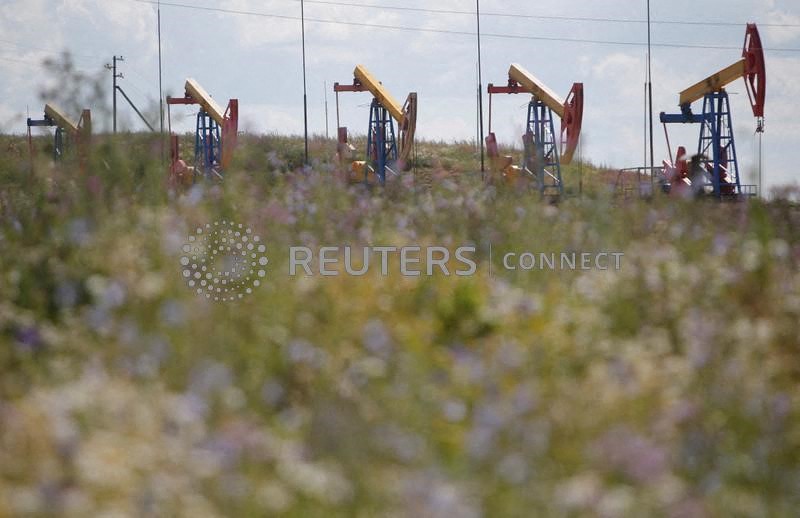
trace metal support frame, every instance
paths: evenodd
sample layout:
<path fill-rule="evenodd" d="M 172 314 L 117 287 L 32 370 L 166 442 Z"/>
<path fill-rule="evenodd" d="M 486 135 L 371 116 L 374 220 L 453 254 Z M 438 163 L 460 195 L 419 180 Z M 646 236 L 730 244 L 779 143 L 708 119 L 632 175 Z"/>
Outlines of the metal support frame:
<path fill-rule="evenodd" d="M 376 78 L 362 65 L 357 65 L 354 71 L 352 84 L 333 83 L 336 96 L 336 117 L 338 132 L 338 155 L 340 159 L 354 149 L 347 141 L 347 128 L 340 126 L 339 92 L 369 92 L 374 96 L 370 106 L 370 118 L 367 138 L 366 163 L 357 161 L 352 164 L 352 171 L 356 174 L 355 180 L 360 182 L 361 168 L 364 170 L 364 182 L 368 183 L 372 172 L 381 185 L 385 185 L 387 171 L 398 176 L 401 170 L 406 168 L 414 153 L 414 137 L 416 128 L 417 110 L 417 93 L 411 92 L 404 104 L 400 104 Z"/>
<path fill-rule="evenodd" d="M 31 157 L 33 154 L 33 148 L 31 132 L 31 127 L 55 127 L 56 129 L 54 133 L 53 160 L 57 162 L 61 160 L 65 153 L 65 141 L 63 129 L 59 127 L 54 120 L 46 116 L 42 119 L 34 119 L 28 118 L 27 123 L 29 138 L 29 145 Z"/>
<path fill-rule="evenodd" d="M 757 132 L 763 131 L 763 121 L 766 96 L 766 65 L 764 52 L 757 26 L 751 23 L 747 26 L 741 58 L 731 65 L 694 84 L 680 93 L 681 114 L 661 114 L 669 148 L 669 136 L 666 130 L 666 124 L 701 124 L 701 129 L 698 144 L 698 153 L 704 169 L 702 192 L 709 187 L 716 198 L 736 198 L 753 195 L 754 186 L 741 184 L 729 98 L 725 87 L 740 78 L 744 79 L 753 114 L 757 121 Z M 703 114 L 698 116 L 692 113 L 691 104 L 703 98 Z M 699 181 L 699 175 L 694 170 L 692 182 Z M 698 185 L 692 185 L 695 192 L 701 192 Z"/>
<path fill-rule="evenodd" d="M 704 113 L 705 119 L 702 125 L 698 146 L 698 155 L 710 157 L 712 182 L 715 195 L 719 197 L 723 195 L 742 194 L 730 106 L 728 94 L 724 90 L 706 95 L 704 99 Z"/>
<path fill-rule="evenodd" d="M 219 170 L 221 166 L 222 146 L 222 141 L 220 135 L 220 126 L 205 110 L 201 109 L 197 115 L 197 120 L 195 138 L 195 153 L 194 160 L 196 169 L 203 172 L 207 175 L 219 175 Z"/>
<path fill-rule="evenodd" d="M 698 144 L 698 152 L 704 167 L 711 176 L 711 181 L 703 187 L 713 187 L 713 195 L 719 198 L 726 196 L 738 196 L 743 194 L 740 176 L 728 93 L 724 90 L 706 94 L 704 98 L 703 115 L 692 114 L 690 105 L 683 105 L 681 114 L 668 114 L 662 113 L 660 119 L 663 124 L 701 124 L 701 129 Z"/>
<path fill-rule="evenodd" d="M 563 195 L 563 186 L 561 172 L 560 157 L 556 141 L 553 112 L 544 102 L 535 97 L 529 104 L 527 128 L 524 140 L 525 150 L 522 168 L 534 176 L 537 187 L 541 195 Z"/>
<path fill-rule="evenodd" d="M 117 132 L 117 93 L 120 89 L 118 86 L 118 79 L 124 78 L 123 74 L 117 72 L 117 62 L 124 62 L 124 57 L 114 55 L 112 61 L 113 65 L 106 64 L 105 68 L 112 71 L 112 130 L 115 135 Z"/>
<path fill-rule="evenodd" d="M 229 167 L 238 138 L 238 99 L 230 99 L 224 112 L 194 80 L 187 79 L 185 96 L 180 98 L 166 97 L 168 129 L 170 136 L 170 157 L 171 161 L 170 172 L 171 177 L 182 173 L 186 166 L 180 158 L 179 137 L 172 135 L 171 116 L 171 105 L 200 105 L 197 117 L 195 136 L 194 172 L 203 174 L 210 179 L 223 180 L 223 172 Z"/>
<path fill-rule="evenodd" d="M 499 154 L 496 138 L 492 130 L 493 114 L 493 94 L 528 94 L 532 96 L 528 109 L 526 132 L 523 136 L 523 142 L 525 146 L 523 162 L 520 169 L 535 179 L 536 186 L 542 196 L 561 197 L 564 193 L 561 166 L 571 163 L 579 141 L 583 115 L 583 83 L 574 83 L 566 100 L 561 99 L 540 81 L 519 65 L 513 63 L 509 70 L 508 83 L 503 86 L 488 85 L 489 103 L 489 134 L 486 140 L 489 156 L 497 160 Z M 561 133 L 555 133 L 555 116 L 561 120 Z M 504 171 L 510 170 L 503 164 Z"/>
<path fill-rule="evenodd" d="M 374 98 L 371 104 L 366 155 L 372 162 L 372 167 L 381 185 L 385 185 L 387 170 L 391 171 L 389 164 L 397 161 L 398 155 L 394 121 L 387 108 L 380 103 L 378 99 Z M 369 170 L 365 168 L 365 184 L 368 180 Z"/>

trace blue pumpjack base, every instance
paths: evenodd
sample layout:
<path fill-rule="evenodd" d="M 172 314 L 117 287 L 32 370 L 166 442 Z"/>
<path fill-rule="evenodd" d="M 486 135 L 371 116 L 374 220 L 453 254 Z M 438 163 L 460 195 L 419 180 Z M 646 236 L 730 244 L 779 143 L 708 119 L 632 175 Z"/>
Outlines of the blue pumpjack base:
<path fill-rule="evenodd" d="M 537 187 L 542 196 L 563 196 L 563 185 L 561 173 L 560 156 L 557 145 L 553 114 L 551 109 L 537 98 L 530 102 L 528 109 L 527 137 L 530 141 L 525 143 L 525 154 L 522 169 L 529 171 L 535 175 Z"/>
<path fill-rule="evenodd" d="M 704 98 L 703 111 L 702 115 L 692 114 L 690 106 L 683 106 L 681 114 L 670 114 L 662 113 L 659 118 L 663 124 L 701 124 L 701 130 L 698 145 L 698 154 L 705 158 L 704 166 L 711 165 L 711 185 L 714 196 L 720 198 L 733 195 L 738 196 L 744 194 L 740 181 L 740 175 L 728 93 L 724 90 L 707 94 Z M 726 183 L 722 182 L 723 167 L 727 170 L 728 178 Z"/>
<path fill-rule="evenodd" d="M 197 114 L 197 119 L 195 141 L 195 166 L 198 171 L 202 171 L 207 176 L 220 175 L 220 167 L 222 152 L 222 143 L 220 135 L 220 127 L 215 120 L 208 115 L 203 109 Z"/>
<path fill-rule="evenodd" d="M 373 99 L 371 104 L 366 156 L 370 162 L 381 185 L 385 185 L 387 165 L 397 161 L 398 153 L 394 125 L 394 121 L 387 110 L 377 99 Z M 365 170 L 364 182 L 368 184 L 369 171 Z"/>
<path fill-rule="evenodd" d="M 65 148 L 64 141 L 64 133 L 63 129 L 57 126 L 54 120 L 46 116 L 44 119 L 38 120 L 27 118 L 27 127 L 56 127 L 54 137 L 53 160 L 57 162 L 61 160 L 64 155 Z"/>

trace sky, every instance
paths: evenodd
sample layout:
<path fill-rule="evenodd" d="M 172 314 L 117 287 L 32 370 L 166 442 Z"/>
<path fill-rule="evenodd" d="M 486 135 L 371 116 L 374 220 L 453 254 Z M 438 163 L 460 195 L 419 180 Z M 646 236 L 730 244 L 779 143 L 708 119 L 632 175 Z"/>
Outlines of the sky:
<path fill-rule="evenodd" d="M 351 83 L 354 65 L 363 63 L 401 103 L 414 90 L 419 96 L 418 136 L 445 141 L 475 140 L 477 129 L 477 60 L 475 15 L 389 9 L 395 7 L 474 12 L 472 0 L 306 0 L 305 5 L 309 132 L 325 135 L 325 103 L 327 94 L 330 136 L 337 134 L 334 82 Z M 580 157 L 595 164 L 619 168 L 639 166 L 644 162 L 645 89 L 647 25 L 646 0 L 546 0 L 535 2 L 482 0 L 482 83 L 506 84 L 509 64 L 518 62 L 564 98 L 574 82 L 584 82 L 585 107 Z M 299 0 L 171 0 L 161 7 L 164 94 L 181 96 L 185 79 L 192 76 L 224 106 L 229 98 L 239 98 L 240 129 L 256 133 L 302 134 L 303 128 L 303 83 Z M 796 164 L 800 163 L 800 6 L 796 0 L 652 0 L 653 77 L 656 163 L 669 156 L 662 127 L 658 122 L 659 111 L 678 112 L 678 92 L 739 59 L 747 22 L 758 22 L 767 58 L 767 98 L 762 160 L 765 187 L 799 183 Z M 52 81 L 40 63 L 68 49 L 81 71 L 106 78 L 111 91 L 111 73 L 103 68 L 115 54 L 124 56 L 120 85 L 140 108 L 156 105 L 158 97 L 158 50 L 156 6 L 140 0 L 0 0 L 0 132 L 24 133 L 26 115 L 41 116 L 42 107 L 37 92 Z M 729 86 L 743 183 L 755 183 L 759 155 L 753 117 L 743 80 Z M 521 145 L 528 99 L 521 96 L 495 96 L 493 103 L 493 129 L 502 143 Z M 340 94 L 341 124 L 362 135 L 367 129 L 369 94 Z M 671 126 L 671 145 L 697 149 L 698 126 Z M 172 111 L 172 127 L 188 131 L 194 122 L 192 107 L 175 107 Z M 120 104 L 120 126 L 137 130 L 145 128 L 128 107 Z M 259 13 L 266 16 L 228 13 L 167 4 Z M 95 126 L 107 127 L 110 121 L 95 118 Z M 484 96 L 484 115 L 488 123 L 488 102 Z"/>

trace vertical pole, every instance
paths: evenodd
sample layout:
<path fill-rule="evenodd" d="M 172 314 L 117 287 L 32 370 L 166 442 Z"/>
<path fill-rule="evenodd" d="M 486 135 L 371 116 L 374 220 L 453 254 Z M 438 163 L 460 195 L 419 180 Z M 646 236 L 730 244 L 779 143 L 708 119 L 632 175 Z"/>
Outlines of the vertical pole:
<path fill-rule="evenodd" d="M 119 88 L 117 84 L 117 79 L 125 77 L 121 73 L 117 74 L 117 61 L 124 61 L 124 57 L 114 55 L 112 61 L 113 65 L 106 64 L 105 68 L 112 71 L 112 89 L 113 87 L 112 96 L 113 101 L 112 122 L 113 133 L 117 134 L 117 92 Z"/>
<path fill-rule="evenodd" d="M 492 114 L 493 112 L 492 107 L 493 109 L 492 102 L 493 98 L 492 93 L 488 93 L 488 128 L 490 135 L 492 132 Z"/>
<path fill-rule="evenodd" d="M 652 68 L 651 37 L 651 28 L 650 5 L 650 0 L 647 0 L 647 14 L 648 36 L 648 63 L 647 67 L 648 81 L 649 117 L 649 139 L 650 169 L 651 179 L 653 178 L 654 164 L 654 145 L 653 122 L 653 100 L 652 77 Z"/>
<path fill-rule="evenodd" d="M 327 82 L 324 82 L 324 97 L 325 101 L 324 105 L 325 107 L 325 124 L 326 140 L 329 139 L 329 126 L 328 109 L 327 86 Z"/>
<path fill-rule="evenodd" d="M 164 102 L 162 76 L 162 59 L 161 26 L 161 0 L 158 1 L 157 15 L 158 50 L 159 85 L 159 97 L 160 119 L 160 147 L 162 164 L 164 164 L 166 156 L 165 155 L 164 128 Z"/>
<path fill-rule="evenodd" d="M 477 35 L 478 68 L 478 86 L 479 108 L 480 141 L 481 167 L 481 176 L 483 180 L 485 176 L 484 136 L 483 117 L 482 79 L 481 48 L 480 25 L 480 0 L 476 0 Z"/>
<path fill-rule="evenodd" d="M 301 0 L 301 22 L 302 44 L 302 55 L 303 77 L 304 126 L 304 149 L 305 165 L 309 166 L 308 139 L 308 121 L 307 98 L 306 71 L 305 37 L 304 12 L 304 1 Z"/>
<path fill-rule="evenodd" d="M 579 198 L 582 198 L 583 184 L 583 171 L 582 148 L 582 141 L 579 141 L 578 146 L 578 153 L 579 159 L 578 163 L 579 171 Z"/>
<path fill-rule="evenodd" d="M 758 191 L 757 195 L 763 199 L 764 198 L 763 189 L 763 144 L 764 122 L 763 116 L 757 120 L 757 127 L 756 131 L 758 134 Z"/>
<path fill-rule="evenodd" d="M 637 188 L 639 197 L 642 197 L 644 191 L 641 180 L 643 174 L 647 167 L 648 149 L 648 79 L 648 73 L 646 70 L 646 74 L 644 86 L 644 94 L 643 98 L 644 102 L 643 111 L 643 143 L 644 157 L 642 168 L 639 169 L 637 173 Z M 655 180 L 652 168 L 650 171 L 650 180 L 651 182 L 650 191 L 652 197 L 655 189 Z"/>
<path fill-rule="evenodd" d="M 335 92 L 336 104 L 336 119 L 337 137 L 338 135 L 338 131 L 341 125 L 340 121 L 339 100 L 339 92 L 337 91 Z"/>
<path fill-rule="evenodd" d="M 33 152 L 34 154 L 32 135 L 30 123 L 29 123 L 27 128 L 28 132 L 29 155 L 30 163 L 30 172 L 33 173 L 34 161 Z M 30 121 L 30 118 L 27 119 Z"/>
<path fill-rule="evenodd" d="M 113 133 L 116 134 L 117 132 L 117 57 L 115 54 L 113 57 L 112 76 L 113 74 L 113 112 L 112 110 L 113 118 Z"/>
<path fill-rule="evenodd" d="M 158 55 L 159 77 L 159 93 L 160 115 L 160 131 L 163 136 L 164 130 L 164 110 L 163 95 L 162 72 L 162 59 L 161 36 L 161 12 L 160 8 L 161 2 L 159 1 L 157 15 L 158 20 L 157 24 L 158 28 Z M 162 143 L 162 158 L 163 156 L 163 141 Z"/>
<path fill-rule="evenodd" d="M 480 134 L 478 116 L 478 100 L 476 95 L 475 103 L 476 102 L 475 125 L 475 153 L 478 153 L 478 146 L 480 137 L 479 134 Z M 475 74 L 476 86 L 478 82 L 477 61 L 475 65 L 476 69 L 476 76 Z"/>
<path fill-rule="evenodd" d="M 648 121 L 648 92 L 647 71 L 643 91 L 644 95 L 643 118 L 643 152 L 643 168 L 646 168 L 647 164 L 648 150 L 648 131 L 647 127 Z"/>

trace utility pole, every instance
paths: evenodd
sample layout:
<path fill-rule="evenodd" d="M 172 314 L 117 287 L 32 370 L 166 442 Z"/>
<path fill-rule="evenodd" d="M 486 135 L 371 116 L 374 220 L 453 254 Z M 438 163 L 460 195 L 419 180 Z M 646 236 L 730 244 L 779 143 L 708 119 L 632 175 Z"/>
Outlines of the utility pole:
<path fill-rule="evenodd" d="M 120 79 L 124 77 L 121 73 L 117 74 L 117 62 L 120 61 L 120 62 L 124 61 L 124 57 L 113 55 L 113 65 L 106 64 L 105 68 L 112 71 L 113 93 L 112 123 L 113 133 L 117 134 L 117 92 L 118 88 L 117 83 L 117 79 Z"/>
<path fill-rule="evenodd" d="M 476 143 L 475 152 L 478 153 L 480 152 L 479 148 L 481 139 L 480 132 L 480 104 L 478 99 L 476 96 L 476 112 L 475 117 Z M 478 95 L 480 95 L 480 85 L 478 79 L 478 66 L 476 62 L 476 74 L 475 78 L 478 91 Z"/>
<path fill-rule="evenodd" d="M 482 85 L 481 54 L 480 21 L 480 11 L 479 0 L 476 0 L 477 35 L 478 68 L 478 86 L 479 108 L 480 141 L 481 169 L 481 178 L 485 180 L 484 134 L 483 115 Z"/>
<path fill-rule="evenodd" d="M 650 0 L 647 0 L 647 15 L 648 37 L 647 73 L 648 77 L 648 89 L 649 111 L 649 145 L 651 186 L 654 187 L 653 179 L 654 165 L 654 149 L 653 120 L 653 101 L 652 78 L 652 62 L 651 39 L 651 28 L 650 5 Z"/>
<path fill-rule="evenodd" d="M 160 132 L 163 136 L 164 130 L 164 103 L 162 77 L 162 59 L 161 36 L 161 1 L 159 0 L 157 14 L 158 22 L 157 20 L 158 36 L 158 55 L 159 77 L 159 95 L 160 117 Z M 162 160 L 163 158 L 163 140 L 162 142 Z"/>
<path fill-rule="evenodd" d="M 305 35 L 304 10 L 304 2 L 301 0 L 301 21 L 302 43 L 302 55 L 303 77 L 304 121 L 304 149 L 305 165 L 309 166 L 308 139 L 308 119 L 307 94 L 306 71 Z"/>
<path fill-rule="evenodd" d="M 329 127 L 328 108 L 327 87 L 327 83 L 325 80 L 324 85 L 324 96 L 325 102 L 324 100 L 325 114 L 325 125 L 326 139 L 329 139 Z"/>
<path fill-rule="evenodd" d="M 124 75 L 121 73 L 117 73 L 117 62 L 120 61 L 120 62 L 124 61 L 124 57 L 115 55 L 113 58 L 113 65 L 106 64 L 104 68 L 112 70 L 113 76 L 113 133 L 117 134 L 117 93 L 119 92 L 139 117 L 152 132 L 156 131 L 154 127 L 150 124 L 141 112 L 132 101 L 121 87 L 117 84 L 117 79 L 123 79 Z"/>
<path fill-rule="evenodd" d="M 766 199 L 763 192 L 763 145 L 764 123 L 764 118 L 762 117 L 757 120 L 756 132 L 758 135 L 758 194 L 762 199 Z"/>

